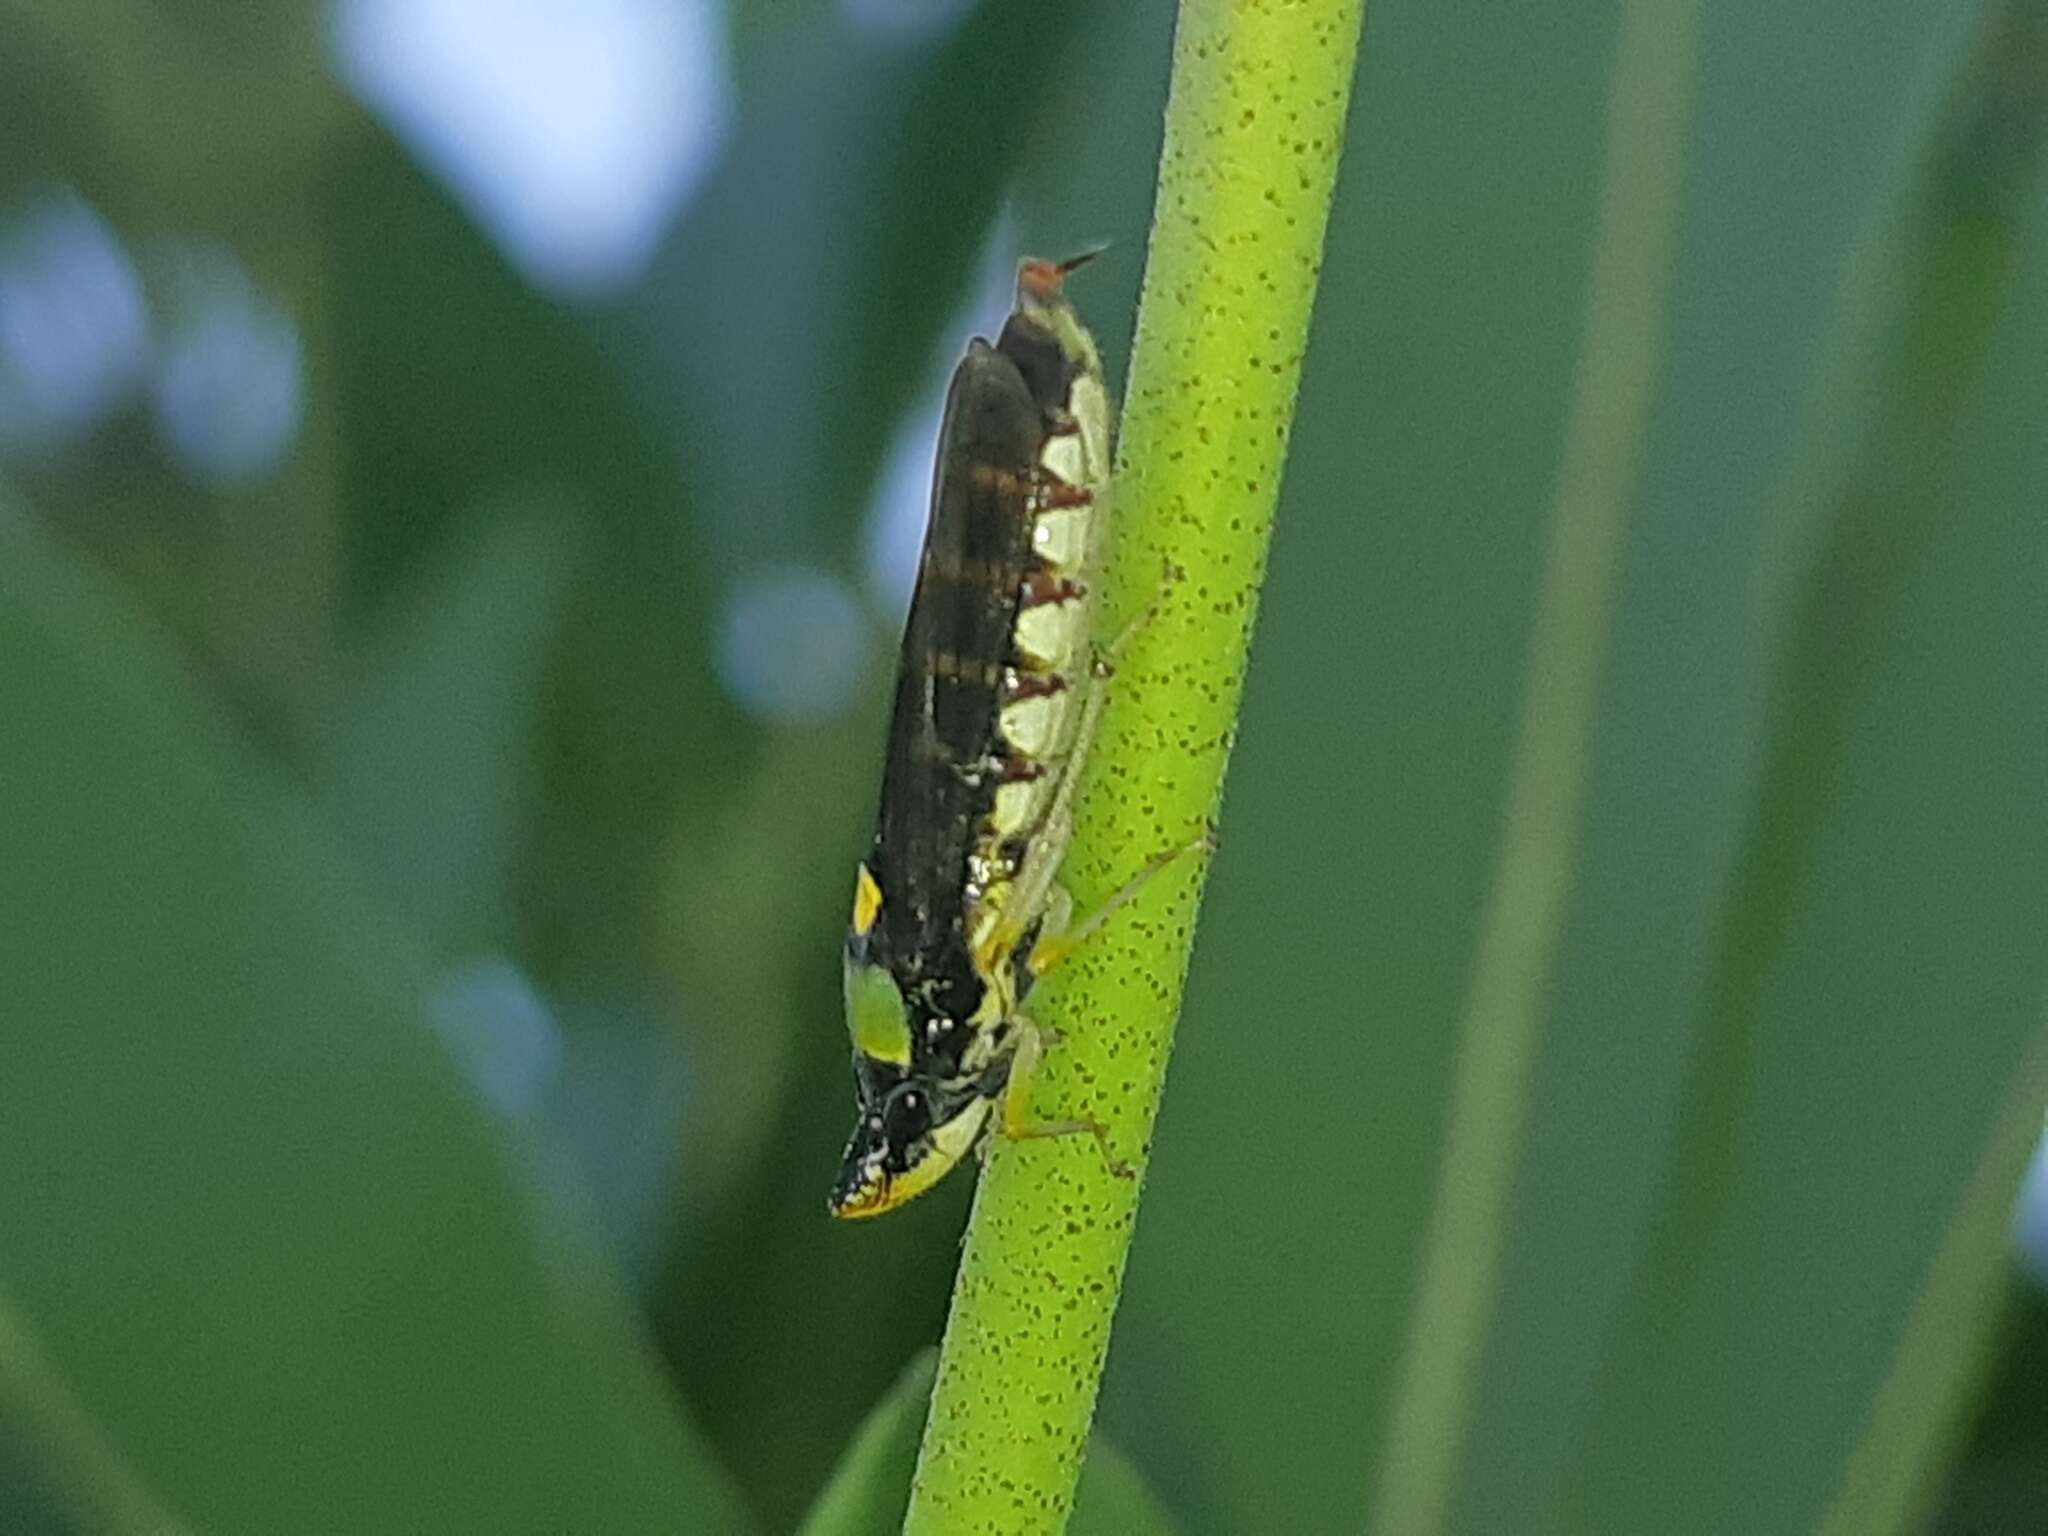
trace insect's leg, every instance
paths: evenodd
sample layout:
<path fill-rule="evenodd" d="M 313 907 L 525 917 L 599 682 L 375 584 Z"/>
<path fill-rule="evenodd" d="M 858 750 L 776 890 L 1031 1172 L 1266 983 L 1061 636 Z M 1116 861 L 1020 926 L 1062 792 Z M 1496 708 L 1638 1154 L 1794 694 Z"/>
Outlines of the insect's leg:
<path fill-rule="evenodd" d="M 1060 922 L 1048 921 L 1042 936 L 1034 946 L 1029 963 L 1033 976 L 1042 976 L 1067 959 L 1121 909 L 1141 893 L 1151 880 L 1186 855 L 1215 851 L 1215 833 L 1205 831 L 1204 836 L 1155 856 L 1100 907 L 1077 925 L 1065 926 L 1072 909 L 1070 897 L 1052 913 Z"/>
<path fill-rule="evenodd" d="M 1092 670 L 1098 680 L 1114 674 L 1117 662 L 1130 643 L 1157 619 L 1179 579 L 1169 561 L 1163 567 L 1158 589 L 1147 608 L 1125 624 L 1118 634 L 1105 645 L 1097 648 L 1092 661 Z"/>
<path fill-rule="evenodd" d="M 1093 682 L 1059 784 L 1045 821 L 1052 841 L 1063 848 L 1070 835 L 1075 791 L 1100 723 L 1117 660 L 1128 644 L 1156 620 L 1177 579 L 1168 565 L 1155 600 L 1091 658 Z M 1094 933 L 1110 917 L 1137 894 L 1150 879 L 1185 853 L 1215 848 L 1213 832 L 1200 839 L 1155 857 L 1100 909 L 1070 932 L 1071 900 L 1054 881 L 1052 868 L 1042 872 L 1043 890 L 1032 892 L 1030 902 L 1019 902 L 1019 910 L 1034 910 L 1041 900 L 1050 904 L 1030 961 L 1034 974 L 1043 975 Z"/>
<path fill-rule="evenodd" d="M 1044 904 L 1044 916 L 1040 928 L 1040 943 L 1068 932 L 1072 924 L 1073 914 L 1073 902 L 1071 894 L 1064 884 L 1055 881 L 1051 886 Z M 1048 1034 L 1048 1045 L 1057 1045 L 1057 1037 L 1041 1026 L 1041 1032 Z M 1042 973 L 1034 968 L 1032 973 L 1034 977 Z"/>
<path fill-rule="evenodd" d="M 1093 665 L 1094 685 L 1088 691 L 1072 742 L 1058 767 L 1056 789 L 1022 866 L 1017 870 L 1004 918 L 990 931 L 973 935 L 978 956 L 985 967 L 992 967 L 1023 943 L 1031 917 L 1049 901 L 1058 899 L 1057 868 L 1071 835 L 1075 789 L 1100 721 L 1106 694 L 1103 682 L 1109 675 L 1099 657 Z M 1041 927 L 1064 927 L 1064 916 Z M 1059 850 L 1048 856 L 1040 850 Z"/>
<path fill-rule="evenodd" d="M 1031 1084 L 1042 1061 L 1046 1043 L 1043 1031 L 1029 1019 L 1018 1017 L 1012 1021 L 1017 1043 L 1002 1094 L 999 1116 L 999 1131 L 1008 1140 L 1026 1140 L 1087 1133 L 1093 1136 L 1110 1172 L 1121 1179 L 1135 1177 L 1133 1168 L 1113 1155 L 1105 1126 L 1090 1117 L 1041 1122 L 1031 1119 L 1029 1101 Z"/>
<path fill-rule="evenodd" d="M 1031 914 L 1056 893 L 1056 868 L 1071 836 L 1075 797 L 1082 772 L 1099 729 L 1114 668 L 1114 655 L 1152 620 L 1156 606 L 1126 627 L 1105 650 L 1098 650 L 1090 661 L 1090 682 L 1073 736 L 1058 767 L 1055 790 L 1033 842 L 1037 847 L 1056 849 L 1061 853 L 1048 858 L 1028 858 L 1016 875 L 1012 911 Z M 986 962 L 1016 946 L 1024 937 L 1022 924 L 1007 924 L 989 937 L 982 950 Z M 1063 916 L 1048 926 L 1064 927 Z"/>

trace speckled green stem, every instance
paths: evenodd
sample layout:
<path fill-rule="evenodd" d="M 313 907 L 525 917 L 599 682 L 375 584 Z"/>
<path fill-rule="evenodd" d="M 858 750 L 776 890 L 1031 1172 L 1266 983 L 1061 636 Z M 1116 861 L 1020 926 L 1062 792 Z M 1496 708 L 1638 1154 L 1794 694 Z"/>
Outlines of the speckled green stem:
<path fill-rule="evenodd" d="M 1316 286 L 1365 0 L 1186 0 L 1180 12 L 1156 211 L 1121 439 L 1106 633 L 1157 601 L 1155 613 L 1121 653 L 1103 726 L 1084 781 L 1067 879 L 1079 913 L 1091 912 L 1152 857 L 1198 839 L 1218 809 Z M 1041 1118 L 1094 1115 L 1140 1178 L 1117 1178 L 1088 1137 L 996 1145 L 976 1196 L 905 1529 L 910 1533 L 1058 1533 L 1066 1523 L 1091 1422 L 1183 983 L 1205 858 L 1180 859 L 1033 995 L 1033 1016 L 1061 1034 L 1039 1077 L 1033 1109 Z"/>

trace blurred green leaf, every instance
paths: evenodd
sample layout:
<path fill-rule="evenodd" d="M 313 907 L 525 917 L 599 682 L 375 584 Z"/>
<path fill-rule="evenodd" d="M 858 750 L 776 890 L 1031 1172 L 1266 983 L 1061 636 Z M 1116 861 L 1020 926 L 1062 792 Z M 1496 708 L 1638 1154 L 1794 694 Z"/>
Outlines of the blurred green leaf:
<path fill-rule="evenodd" d="M 52 184 L 73 178 L 105 179 L 102 164 L 103 144 L 74 73 L 38 22 L 0 4 L 0 142 L 8 150 L 0 160 L 0 208 L 10 211 L 32 195 L 45 193 Z"/>
<path fill-rule="evenodd" d="M 529 966 L 548 984 L 597 976 L 636 995 L 648 986 L 648 911 L 658 878 L 659 837 L 676 802 L 708 816 L 740 777 L 732 763 L 749 745 L 749 727 L 715 685 L 710 663 L 715 604 L 705 568 L 692 557 L 686 516 L 696 501 L 697 478 L 626 390 L 616 357 L 582 316 L 567 312 L 518 281 L 467 218 L 383 136 L 366 130 L 352 139 L 321 190 L 343 279 L 333 294 L 335 361 L 350 431 L 341 468 L 351 507 L 346 581 L 353 615 L 373 613 L 465 542 L 466 529 L 510 492 L 570 508 L 582 519 L 580 560 L 561 629 L 550 645 L 538 736 L 538 812 L 519 863 L 515 902 Z M 638 336 L 617 344 L 622 352 L 648 345 Z"/>
<path fill-rule="evenodd" d="M 801 1527 L 801 1536 L 895 1536 L 900 1531 L 937 1364 L 937 1350 L 925 1349 L 914 1356 L 897 1381 L 864 1420 Z"/>
<path fill-rule="evenodd" d="M 550 508 L 508 506 L 451 549 L 435 579 L 419 583 L 361 644 L 351 687 L 335 719 L 328 796 L 353 850 L 385 875 L 400 903 L 444 951 L 510 942 L 511 915 L 505 908 L 518 832 L 533 791 L 542 665 L 575 564 L 577 527 Z"/>
<path fill-rule="evenodd" d="M 2047 826 L 2023 785 L 2041 774 L 2041 695 L 2018 681 L 2046 661 L 2024 589 L 2003 574 L 2038 544 L 2032 489 L 2048 466 L 2011 405 L 2042 390 L 2042 234 L 2037 216 L 2016 228 L 1948 198 L 1944 121 L 1922 117 L 1922 147 L 1889 167 L 1891 193 L 1849 246 L 1837 315 L 1784 495 L 1768 496 L 1749 562 L 1729 562 L 1669 500 L 1651 501 L 1632 633 L 1655 652 L 1621 652 L 1611 693 L 1606 803 L 1584 855 L 1582 919 L 1564 974 L 1528 1157 L 1513 1282 L 1492 1343 L 1483 1437 L 1501 1453 L 1474 1455 L 1464 1518 L 1540 1529 L 1805 1530 L 1832 1508 L 1849 1532 L 1895 1529 L 1952 1423 L 1962 1382 L 1973 1373 L 2007 1238 L 2003 1213 L 2039 1115 Z M 1674 753 L 1647 751 L 1655 731 L 1703 767 L 1696 805 L 1674 804 Z M 1681 860 L 1660 828 L 1680 829 L 1702 861 Z M 1746 614 L 1749 627 L 1712 639 L 1721 612 Z M 1712 651 L 1672 642 L 1700 626 Z M 1721 682 L 1702 689 L 1709 655 Z"/>
<path fill-rule="evenodd" d="M 1098 1431 L 1092 1437 L 1077 1491 L 1074 1512 L 1068 1524 L 1068 1536 L 1174 1536 L 1179 1527 L 1134 1463 L 1113 1443 Z"/>
<path fill-rule="evenodd" d="M 801 1536 L 895 1536 L 901 1529 L 937 1364 L 936 1350 L 916 1354 L 891 1389 L 867 1416 L 801 1527 Z M 1131 1461 L 1098 1433 L 1091 1439 L 1067 1536 L 1174 1536 L 1177 1526 Z"/>
<path fill-rule="evenodd" d="M 1980 1406 L 1971 1445 L 1956 1470 L 1939 1515 L 1928 1523 L 1928 1536 L 1983 1536 L 1989 1532 L 2024 1531 L 2040 1510 L 2048 1509 L 2048 1458 L 2041 1451 L 2048 1443 L 2048 1296 L 2033 1277 L 2013 1273 L 2007 1283 L 2006 1322 L 1993 1381 Z"/>
<path fill-rule="evenodd" d="M 2038 218 L 2018 243 L 1995 356 L 1952 413 L 1898 439 L 1883 494 L 1919 504 L 1942 531 L 1879 620 L 1852 633 L 1838 756 L 1811 772 L 1826 866 L 1796 890 L 1772 961 L 1738 1119 L 1717 1123 L 1731 1179 L 1695 1310 L 1646 1307 L 1620 1404 L 1598 1398 L 1648 1233 L 1675 1219 L 1668 1173 L 1677 1101 L 1699 1056 L 1698 1011 L 1740 836 L 1762 765 L 1768 529 L 1834 286 L 1906 136 L 1901 103 L 1923 107 L 1961 17 L 1899 2 L 1879 12 L 1716 5 L 1676 295 L 1672 358 L 1625 554 L 1572 914 L 1546 1013 L 1499 1310 L 1486 1340 L 1454 1530 L 1810 1530 L 1845 1463 L 1949 1215 L 2039 1018 L 2039 814 L 2042 637 L 2021 618 L 2040 565 L 2038 430 L 2022 424 L 2043 396 Z M 1568 5 L 1526 18 L 1472 8 L 1375 8 L 1225 827 L 1105 1398 L 1104 1422 L 1185 1490 L 1189 1524 L 1204 1531 L 1348 1529 L 1361 1518 L 1440 1144 L 1452 1033 L 1500 814 L 1499 790 L 1535 565 L 1535 503 L 1554 473 L 1555 402 L 1568 396 L 1571 328 L 1581 323 L 1587 170 L 1611 46 L 1612 7 Z M 1601 1498 L 1567 1511 L 1560 1494 L 1589 1446 Z M 1936 310 L 1934 337 L 1982 325 L 1976 300 Z M 1834 581 L 1821 611 L 1853 611 L 1864 589 Z M 1279 1396 L 1290 1412 L 1245 1415 L 1242 1403 Z"/>
<path fill-rule="evenodd" d="M 0 0 L 0 18 L 39 37 L 51 57 L 63 61 L 112 151 L 129 167 L 147 167 L 147 174 L 124 180 L 116 195 L 134 198 L 123 212 L 181 210 L 189 219 L 208 215 L 241 223 L 276 214 L 270 199 L 248 197 L 254 184 L 274 189 L 305 175 L 328 132 L 347 119 L 346 98 L 318 67 L 321 8 L 310 0 L 289 0 L 253 11 L 216 0 L 165 0 L 142 7 L 109 0 Z"/>
<path fill-rule="evenodd" d="M 611 1275 L 511 1184 L 504 1155 L 419 1016 L 425 959 L 291 801 L 209 715 L 157 632 L 23 529 L 0 533 L 0 966 L 7 979 L 7 1066 L 0 1083 L 0 1279 L 70 1388 L 146 1483 L 204 1530 L 230 1532 L 718 1530 L 745 1528 L 635 1338 L 634 1323 Z"/>
<path fill-rule="evenodd" d="M 108 1536 L 191 1536 L 191 1529 L 138 1476 L 77 1399 L 10 1298 L 0 1292 L 0 1519 L 11 1536 L 76 1529 Z"/>

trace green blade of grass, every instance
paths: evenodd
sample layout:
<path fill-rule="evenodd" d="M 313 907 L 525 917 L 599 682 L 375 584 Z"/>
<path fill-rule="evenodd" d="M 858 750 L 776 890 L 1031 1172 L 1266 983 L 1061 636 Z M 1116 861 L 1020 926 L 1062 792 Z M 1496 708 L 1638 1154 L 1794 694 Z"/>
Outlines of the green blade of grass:
<path fill-rule="evenodd" d="M 1464 1021 L 1442 1172 L 1377 1495 L 1374 1527 L 1393 1536 L 1442 1530 L 1450 1510 L 1478 1364 L 1498 1289 L 1507 1207 L 1526 1119 L 1541 1017 L 1565 923 L 1578 846 L 1614 583 L 1649 413 L 1659 378 L 1697 44 L 1697 7 L 1689 0 L 1626 8 L 1608 114 L 1607 157 L 1587 326 L 1558 482 L 1499 863 L 1483 924 Z"/>

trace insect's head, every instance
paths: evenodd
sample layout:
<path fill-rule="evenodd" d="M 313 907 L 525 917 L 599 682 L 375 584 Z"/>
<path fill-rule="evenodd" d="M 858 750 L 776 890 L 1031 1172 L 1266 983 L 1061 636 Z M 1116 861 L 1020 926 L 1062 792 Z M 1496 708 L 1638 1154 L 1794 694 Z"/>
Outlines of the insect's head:
<path fill-rule="evenodd" d="M 856 1065 L 861 1084 L 859 1116 L 849 1141 L 829 1202 L 830 1213 L 845 1220 L 876 1216 L 904 1204 L 937 1183 L 970 1152 L 987 1119 L 991 1102 L 971 1088 L 954 1100 L 936 1097 L 933 1086 L 902 1078 L 875 1097 L 869 1093 L 869 1078 Z"/>
<path fill-rule="evenodd" d="M 849 1021 L 854 1040 L 857 1117 L 828 1205 L 833 1215 L 850 1219 L 879 1215 L 910 1200 L 940 1180 L 971 1151 L 988 1115 L 989 1101 L 973 1086 L 955 1087 L 912 1071 L 908 1009 L 894 981 L 883 967 L 849 963 L 846 981 Z"/>
<path fill-rule="evenodd" d="M 1097 346 L 1064 294 L 1064 280 L 1069 274 L 1098 255 L 1100 250 L 1090 250 L 1060 263 L 1028 257 L 1019 264 L 1015 304 L 1010 326 L 1023 325 L 1050 337 L 1071 365 L 1099 380 L 1102 370 Z"/>
<path fill-rule="evenodd" d="M 970 1151 L 988 1114 L 988 1101 L 973 1084 L 950 1084 L 917 1067 L 913 1046 L 912 1009 L 888 968 L 849 951 L 844 968 L 845 1005 L 853 1049 L 858 1117 L 829 1201 L 830 1212 L 845 1219 L 878 1215 L 907 1201 L 937 1182 Z M 856 899 L 856 936 L 872 924 L 871 882 L 864 868 Z"/>

